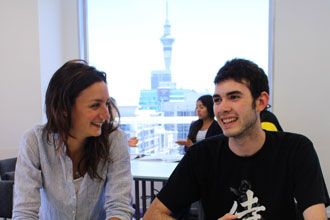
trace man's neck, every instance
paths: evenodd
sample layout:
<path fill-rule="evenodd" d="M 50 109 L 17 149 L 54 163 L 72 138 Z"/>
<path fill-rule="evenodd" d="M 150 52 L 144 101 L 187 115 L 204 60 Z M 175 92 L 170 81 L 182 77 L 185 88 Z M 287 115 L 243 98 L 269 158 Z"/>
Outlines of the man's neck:
<path fill-rule="evenodd" d="M 251 156 L 253 155 L 261 149 L 264 144 L 266 137 L 266 135 L 264 131 L 260 128 L 256 128 L 252 131 L 249 132 L 243 136 L 237 137 L 230 137 L 229 140 L 229 147 L 233 153 L 234 153 L 239 156 Z"/>

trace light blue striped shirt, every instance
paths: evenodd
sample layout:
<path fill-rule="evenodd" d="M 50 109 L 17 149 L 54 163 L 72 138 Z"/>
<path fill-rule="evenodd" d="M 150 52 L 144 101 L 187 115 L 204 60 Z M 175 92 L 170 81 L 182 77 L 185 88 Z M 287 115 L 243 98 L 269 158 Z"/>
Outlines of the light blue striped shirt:
<path fill-rule="evenodd" d="M 25 133 L 21 141 L 15 174 L 14 195 L 13 219 L 32 219 L 63 220 L 76 219 L 80 220 L 89 219 L 108 219 L 111 217 L 117 217 L 123 220 L 131 220 L 134 210 L 131 205 L 132 199 L 132 177 L 130 169 L 130 158 L 128 152 L 127 139 L 123 131 L 117 130 L 110 134 L 110 155 L 111 161 L 102 167 L 101 161 L 98 167 L 98 172 L 103 180 L 92 180 L 87 173 L 83 177 L 78 194 L 76 194 L 72 171 L 72 160 L 67 156 L 65 145 L 59 146 L 60 141 L 55 139 L 55 145 L 59 147 L 56 150 L 52 139 L 49 144 L 46 139 L 42 136 L 43 126 L 39 125 Z"/>

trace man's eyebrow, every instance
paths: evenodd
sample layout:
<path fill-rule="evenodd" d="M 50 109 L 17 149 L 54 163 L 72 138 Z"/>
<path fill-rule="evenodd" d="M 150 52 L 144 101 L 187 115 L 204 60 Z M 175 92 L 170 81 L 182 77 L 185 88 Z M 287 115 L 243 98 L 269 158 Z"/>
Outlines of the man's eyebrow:
<path fill-rule="evenodd" d="M 227 93 L 226 92 L 226 96 L 235 95 L 239 95 L 244 94 L 242 92 L 238 90 L 233 90 L 235 91 L 231 91 Z M 218 94 L 213 94 L 212 98 L 213 97 L 214 98 L 218 98 L 222 97 Z"/>
<path fill-rule="evenodd" d="M 239 95 L 244 94 L 242 92 L 238 90 L 234 90 L 234 91 L 229 92 L 226 94 L 227 96 L 234 95 Z"/>

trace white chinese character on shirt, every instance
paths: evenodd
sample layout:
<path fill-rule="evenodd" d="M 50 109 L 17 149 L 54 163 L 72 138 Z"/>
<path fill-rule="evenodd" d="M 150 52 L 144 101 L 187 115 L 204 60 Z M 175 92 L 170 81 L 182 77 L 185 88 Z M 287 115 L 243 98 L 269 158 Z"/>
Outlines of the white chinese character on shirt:
<path fill-rule="evenodd" d="M 247 200 L 239 204 L 246 209 L 245 210 L 240 212 L 237 212 L 237 206 L 238 206 L 236 201 L 235 200 L 230 212 L 232 214 L 239 216 L 237 217 L 243 220 L 256 220 L 261 219 L 261 216 L 257 213 L 260 211 L 264 211 L 267 209 L 263 206 L 259 206 L 253 207 L 253 204 L 257 204 L 258 203 L 258 199 L 257 197 L 253 197 L 254 193 L 250 190 L 247 190 L 246 192 Z M 247 216 L 246 217 L 247 214 L 252 214 Z"/>

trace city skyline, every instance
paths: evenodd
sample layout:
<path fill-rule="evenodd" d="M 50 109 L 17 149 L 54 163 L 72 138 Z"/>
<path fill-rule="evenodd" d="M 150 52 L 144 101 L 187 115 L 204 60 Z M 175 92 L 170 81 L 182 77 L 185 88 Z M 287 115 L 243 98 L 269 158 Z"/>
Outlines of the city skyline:
<path fill-rule="evenodd" d="M 172 81 L 176 83 L 177 88 L 193 89 L 199 92 L 213 93 L 213 79 L 216 73 L 226 60 L 236 57 L 242 57 L 253 60 L 267 72 L 268 68 L 268 1 L 250 1 L 246 3 L 242 1 L 205 1 L 198 5 L 199 1 L 180 1 L 176 2 L 168 0 L 168 17 L 171 28 L 171 34 L 175 40 L 172 46 L 172 58 L 171 63 Z M 110 95 L 115 97 L 119 105 L 138 105 L 140 89 L 150 89 L 151 72 L 165 69 L 163 50 L 161 39 L 166 18 L 166 0 L 155 0 L 144 4 L 140 1 L 128 1 L 124 0 L 110 6 L 111 2 L 101 1 L 89 2 L 89 53 L 90 63 L 107 72 Z M 183 8 L 185 2 L 189 7 Z"/>

